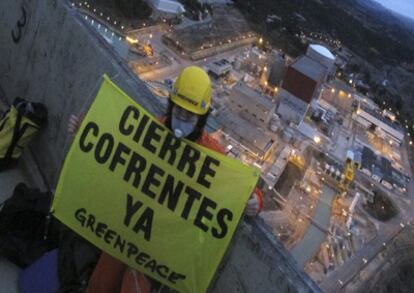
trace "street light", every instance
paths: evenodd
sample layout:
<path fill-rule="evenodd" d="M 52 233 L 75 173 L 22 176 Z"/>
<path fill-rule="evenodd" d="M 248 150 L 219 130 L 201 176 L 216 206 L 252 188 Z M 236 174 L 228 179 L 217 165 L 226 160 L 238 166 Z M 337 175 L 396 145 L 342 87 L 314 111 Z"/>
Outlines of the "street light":
<path fill-rule="evenodd" d="M 364 264 L 366 264 L 368 262 L 366 258 L 361 259 L 363 260 Z"/>
<path fill-rule="evenodd" d="M 126 39 L 129 43 L 133 44 L 137 44 L 138 42 L 138 40 L 136 39 L 130 38 L 132 37 L 127 36 Z"/>

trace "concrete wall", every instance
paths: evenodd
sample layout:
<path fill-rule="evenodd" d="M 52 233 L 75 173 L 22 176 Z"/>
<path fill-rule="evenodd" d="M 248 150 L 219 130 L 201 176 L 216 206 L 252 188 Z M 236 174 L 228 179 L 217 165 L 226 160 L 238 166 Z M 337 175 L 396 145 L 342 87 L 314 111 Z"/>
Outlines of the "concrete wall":
<path fill-rule="evenodd" d="M 233 237 L 231 249 L 228 254 L 224 259 L 217 273 L 218 279 L 214 283 L 210 291 L 216 293 L 227 293 L 240 292 L 251 293 L 304 292 L 321 292 L 319 288 L 313 282 L 301 269 L 298 269 L 297 264 L 279 241 L 274 238 L 274 237 L 261 220 L 256 220 L 246 219 Z"/>
<path fill-rule="evenodd" d="M 206 49 L 194 51 L 189 50 L 185 48 L 179 48 L 175 45 L 175 41 L 171 35 L 164 35 L 162 39 L 164 43 L 168 46 L 178 54 L 181 54 L 181 49 L 188 55 L 183 55 L 189 57 L 193 61 L 201 60 L 201 59 L 210 57 L 239 47 L 246 46 L 252 44 L 258 40 L 256 36 L 232 42 L 233 43 L 225 43 L 222 45 Z"/>
<path fill-rule="evenodd" d="M 126 92 L 149 111 L 157 115 L 161 113 L 161 106 L 144 85 L 131 71 L 108 44 L 84 22 L 82 17 L 68 4 L 62 0 L 2 0 L 0 6 L 0 92 L 6 96 L 6 102 L 10 104 L 15 96 L 20 96 L 32 101 L 41 101 L 49 108 L 49 123 L 32 145 L 37 162 L 49 186 L 53 188 L 56 184 L 62 163 L 72 139 L 67 133 L 67 122 L 70 114 L 85 111 L 92 101 L 100 81 L 102 74 L 106 73 Z M 211 292 L 320 292 L 317 287 L 302 270 L 297 268 L 293 259 L 290 255 L 272 235 L 264 230 L 263 224 L 253 221 L 249 223 L 242 223 L 236 234 L 228 253 L 212 285 Z"/>
<path fill-rule="evenodd" d="M 286 75 L 284 79 L 282 84 L 282 88 L 294 95 L 298 98 L 307 103 L 310 103 L 316 92 L 319 85 L 317 81 L 307 76 L 301 72 L 291 66 L 286 70 Z"/>
<path fill-rule="evenodd" d="M 205 58 L 231 50 L 239 47 L 246 46 L 252 44 L 256 42 L 257 38 L 258 37 L 254 36 L 252 37 L 236 41 L 234 41 L 231 43 L 226 43 L 222 45 L 207 49 L 197 51 L 187 52 L 190 56 L 191 60 L 195 61 L 198 60 Z"/>
<path fill-rule="evenodd" d="M 0 86 L 9 104 L 17 95 L 32 101 L 44 102 L 49 111 L 49 122 L 46 128 L 32 145 L 37 160 L 46 180 L 52 188 L 56 185 L 61 165 L 72 138 L 67 133 L 67 123 L 70 113 L 79 113 L 87 109 L 92 100 L 102 75 L 106 73 L 131 96 L 152 112 L 156 112 L 158 108 L 150 93 L 142 82 L 130 72 L 126 66 L 103 39 L 84 22 L 82 17 L 64 1 L 50 0 L 46 1 L 24 0 L 6 0 L 0 2 Z"/>

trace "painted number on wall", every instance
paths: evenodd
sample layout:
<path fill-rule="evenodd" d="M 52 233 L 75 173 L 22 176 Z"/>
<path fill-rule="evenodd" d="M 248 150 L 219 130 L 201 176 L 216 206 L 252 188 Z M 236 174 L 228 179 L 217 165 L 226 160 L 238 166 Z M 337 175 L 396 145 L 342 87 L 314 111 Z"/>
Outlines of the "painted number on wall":
<path fill-rule="evenodd" d="M 21 16 L 19 20 L 17 21 L 16 26 L 13 30 L 12 28 L 11 34 L 13 41 L 13 42 L 17 44 L 21 40 L 22 34 L 22 30 L 26 24 L 27 22 L 27 15 L 26 11 L 24 7 L 21 7 Z"/>

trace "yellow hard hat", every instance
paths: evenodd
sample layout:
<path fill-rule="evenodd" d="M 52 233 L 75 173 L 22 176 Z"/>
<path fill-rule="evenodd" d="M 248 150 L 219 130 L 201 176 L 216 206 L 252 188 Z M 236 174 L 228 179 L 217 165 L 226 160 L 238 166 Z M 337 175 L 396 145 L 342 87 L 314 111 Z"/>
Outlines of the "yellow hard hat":
<path fill-rule="evenodd" d="M 182 70 L 175 83 L 174 84 L 173 91 L 170 96 L 172 101 L 179 106 L 193 113 L 201 115 L 207 113 L 211 103 L 211 92 L 212 92 L 210 79 L 207 73 L 199 67 L 195 66 L 189 66 Z"/>

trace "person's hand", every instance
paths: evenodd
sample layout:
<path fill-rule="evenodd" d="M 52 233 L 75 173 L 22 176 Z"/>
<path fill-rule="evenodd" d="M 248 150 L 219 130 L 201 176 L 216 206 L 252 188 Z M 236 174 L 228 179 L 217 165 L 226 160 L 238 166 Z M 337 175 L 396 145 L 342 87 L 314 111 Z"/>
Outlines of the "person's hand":
<path fill-rule="evenodd" d="M 257 198 L 259 196 L 255 193 L 257 192 L 253 192 L 248 202 L 247 203 L 245 210 L 246 215 L 252 217 L 256 216 L 258 212 L 259 208 L 259 202 Z"/>
<path fill-rule="evenodd" d="M 71 114 L 69 118 L 68 125 L 68 133 L 72 135 L 74 135 L 76 134 L 83 119 L 83 117 L 81 116 L 79 117 L 75 115 Z"/>

